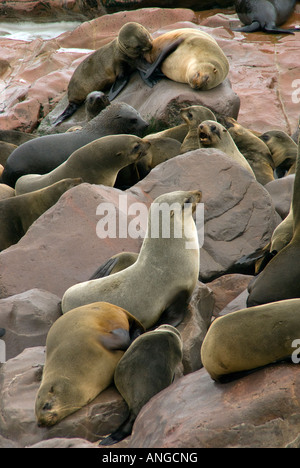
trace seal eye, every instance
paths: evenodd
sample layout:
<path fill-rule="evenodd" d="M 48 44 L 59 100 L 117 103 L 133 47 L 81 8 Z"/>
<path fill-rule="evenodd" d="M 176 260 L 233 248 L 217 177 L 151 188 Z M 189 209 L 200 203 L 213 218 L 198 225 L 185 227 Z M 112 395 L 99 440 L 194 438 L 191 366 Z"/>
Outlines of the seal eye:
<path fill-rule="evenodd" d="M 214 124 L 213 126 L 212 124 L 211 129 L 212 132 L 216 132 L 217 128 Z"/>
<path fill-rule="evenodd" d="M 193 118 L 193 114 L 189 111 L 187 115 L 190 120 L 194 119 Z"/>
<path fill-rule="evenodd" d="M 130 120 L 130 123 L 133 125 L 137 124 L 137 120 L 138 119 L 134 118 Z"/>
<path fill-rule="evenodd" d="M 262 135 L 261 138 L 263 141 L 269 141 L 270 137 L 267 135 Z"/>

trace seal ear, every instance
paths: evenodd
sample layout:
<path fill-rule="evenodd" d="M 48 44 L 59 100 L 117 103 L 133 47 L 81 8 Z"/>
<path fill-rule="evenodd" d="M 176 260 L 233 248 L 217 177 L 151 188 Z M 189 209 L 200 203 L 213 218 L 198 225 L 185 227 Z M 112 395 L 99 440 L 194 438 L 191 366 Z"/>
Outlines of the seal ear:
<path fill-rule="evenodd" d="M 216 75 L 218 71 L 215 67 L 213 70 L 214 75 L 215 73 Z"/>

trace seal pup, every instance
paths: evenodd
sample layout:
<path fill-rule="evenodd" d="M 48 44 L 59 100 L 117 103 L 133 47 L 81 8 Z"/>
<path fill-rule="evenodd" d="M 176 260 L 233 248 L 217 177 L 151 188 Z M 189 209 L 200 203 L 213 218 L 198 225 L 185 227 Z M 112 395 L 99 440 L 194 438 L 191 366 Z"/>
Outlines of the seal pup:
<path fill-rule="evenodd" d="M 201 362 L 214 381 L 227 381 L 231 378 L 242 376 L 245 372 L 257 369 L 279 361 L 290 360 L 295 349 L 293 345 L 294 340 L 298 340 L 300 335 L 300 299 L 291 299 L 240 310 L 218 318 L 212 323 L 204 339 L 201 349 Z"/>
<path fill-rule="evenodd" d="M 229 72 L 229 63 L 227 58 L 215 39 L 211 36 L 203 31 L 191 28 L 184 28 L 168 32 L 154 39 L 152 49 L 146 56 L 146 60 L 150 63 L 155 64 L 162 51 L 176 41 L 180 41 L 178 47 L 163 60 L 160 66 L 162 72 L 167 78 L 180 83 L 185 83 L 197 90 L 206 90 L 213 89 L 224 81 Z"/>
<path fill-rule="evenodd" d="M 235 8 L 239 18 L 246 26 L 239 28 L 233 29 L 233 31 L 238 31 L 250 33 L 261 30 L 267 33 L 274 34 L 293 34 L 298 29 L 284 29 L 278 28 L 288 20 L 293 11 L 296 4 L 296 0 L 235 0 Z"/>
<path fill-rule="evenodd" d="M 183 154 L 187 152 L 199 149 L 198 126 L 204 121 L 209 120 L 213 121 L 217 121 L 215 114 L 209 109 L 203 106 L 194 105 L 186 108 L 182 108 L 180 112 L 182 118 L 188 126 L 188 132 L 181 146 L 180 153 Z"/>
<path fill-rule="evenodd" d="M 35 174 L 23 176 L 17 180 L 15 190 L 17 195 L 32 192 L 51 185 L 66 178 L 72 178 L 79 177 L 86 183 L 109 186 L 113 187 L 116 181 L 117 175 L 121 169 L 131 164 L 136 163 L 142 158 L 146 156 L 150 148 L 151 144 L 146 140 L 133 135 L 113 135 L 100 138 L 78 149 L 62 164 L 49 173 L 42 175 Z"/>
<path fill-rule="evenodd" d="M 300 270 L 299 266 L 300 246 L 300 169 L 299 161 L 300 157 L 300 144 L 299 144 L 293 195 L 291 208 L 285 226 L 287 235 L 292 233 L 292 239 L 267 265 L 265 269 L 258 275 L 248 288 L 249 292 L 247 303 L 248 307 L 289 299 L 300 297 Z M 291 231 L 291 222 L 293 219 L 293 231 Z"/>
<path fill-rule="evenodd" d="M 286 133 L 282 131 L 274 130 L 272 131 L 268 131 L 261 135 L 261 140 L 269 147 L 271 154 L 275 167 L 275 171 L 277 178 L 281 178 L 287 175 L 294 174 L 296 169 L 296 163 L 298 150 L 298 146 L 290 136 Z"/>
<path fill-rule="evenodd" d="M 82 305 L 100 300 L 114 304 L 122 307 L 133 315 L 148 329 L 161 320 L 174 326 L 180 323 L 187 309 L 189 301 L 197 282 L 199 273 L 199 248 L 197 231 L 193 215 L 202 196 L 200 191 L 178 191 L 158 196 L 151 205 L 148 217 L 148 228 L 137 261 L 131 266 L 122 271 L 106 277 L 77 284 L 69 288 L 63 296 L 61 305 L 63 313 Z"/>
<path fill-rule="evenodd" d="M 174 380 L 177 366 L 181 363 L 183 355 L 183 346 L 180 333 L 177 329 L 169 325 L 161 325 L 157 329 L 145 333 L 137 338 L 126 351 L 117 365 L 114 376 L 114 382 L 116 387 L 128 405 L 130 412 L 128 419 L 119 427 L 119 429 L 101 441 L 99 445 L 112 445 L 122 440 L 131 434 L 133 425 L 135 420 L 143 406 L 154 396 L 164 389 L 171 385 Z"/>
<path fill-rule="evenodd" d="M 119 102 L 110 105 L 97 116 L 86 124 L 81 131 L 69 132 L 58 134 L 54 134 L 38 137 L 19 146 L 9 157 L 6 163 L 2 178 L 2 182 L 14 188 L 17 179 L 26 174 L 45 174 L 51 171 L 67 160 L 70 155 L 79 148 L 103 136 L 119 134 L 129 134 L 142 136 L 149 125 L 134 108 L 125 103 Z"/>
<path fill-rule="evenodd" d="M 258 182 L 264 185 L 274 180 L 274 173 L 275 165 L 270 150 L 263 140 L 258 137 L 251 131 L 245 128 L 234 119 L 230 117 L 223 117 L 221 122 L 224 126 L 228 130 L 239 150 L 247 160 L 252 168 Z"/>
<path fill-rule="evenodd" d="M 251 174 L 255 177 L 255 174 L 246 158 L 241 154 L 228 131 L 224 126 L 217 122 L 208 120 L 203 122 L 198 127 L 199 148 L 216 148 L 222 151 L 226 154 L 233 160 L 240 164 L 244 168 Z"/>
<path fill-rule="evenodd" d="M 136 68 L 136 62 L 148 52 L 152 49 L 152 38 L 148 30 L 138 23 L 130 22 L 124 25 L 120 30 L 117 38 L 98 49 L 81 62 L 74 72 L 70 80 L 68 87 L 68 99 L 69 103 L 67 107 L 54 123 L 56 125 L 73 115 L 85 100 L 87 96 L 90 92 L 107 90 L 115 84 L 112 94 L 108 97 L 110 101 L 115 97 L 115 91 L 120 92 L 123 87 L 127 84 L 130 75 Z"/>
<path fill-rule="evenodd" d="M 50 329 L 46 341 L 46 359 L 41 384 L 36 397 L 35 412 L 38 424 L 42 426 L 52 426 L 90 402 L 113 382 L 114 372 L 117 364 L 132 341 L 144 331 L 141 324 L 125 310 L 114 305 L 100 302 L 75 309 L 60 317 L 56 320 Z"/>
<path fill-rule="evenodd" d="M 67 190 L 82 183 L 82 178 L 66 179 L 50 186 L 35 192 L 8 198 L 0 201 L 0 251 L 1 251 L 18 242 L 25 234 L 31 225 L 46 211 L 52 207 Z"/>

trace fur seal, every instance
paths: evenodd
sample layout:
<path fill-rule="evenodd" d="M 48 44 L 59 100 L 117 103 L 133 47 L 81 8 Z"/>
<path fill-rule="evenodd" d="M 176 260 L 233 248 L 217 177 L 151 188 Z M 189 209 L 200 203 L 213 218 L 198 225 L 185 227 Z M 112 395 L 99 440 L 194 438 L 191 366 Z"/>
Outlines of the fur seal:
<path fill-rule="evenodd" d="M 288 34 L 293 34 L 298 29 L 282 29 L 278 27 L 283 25 L 289 18 L 293 11 L 296 4 L 296 0 L 235 0 L 235 8 L 239 18 L 246 26 L 240 28 L 232 29 L 235 31 L 247 32 L 249 33 L 261 30 L 267 33 L 275 34 L 279 34 L 283 33 Z"/>
<path fill-rule="evenodd" d="M 130 344 L 144 330 L 140 323 L 125 310 L 111 304 L 103 303 L 94 303 L 71 311 L 57 319 L 49 330 L 46 342 L 46 360 L 43 372 L 41 384 L 36 397 L 35 411 L 38 424 L 44 426 L 51 426 L 86 405 L 113 382 L 115 367 Z"/>
<path fill-rule="evenodd" d="M 209 120 L 213 121 L 217 121 L 216 117 L 212 111 L 204 106 L 199 106 L 195 105 L 190 107 L 182 108 L 180 112 L 182 118 L 188 126 L 188 132 L 181 146 L 180 152 L 181 154 L 198 149 L 199 147 L 198 126 L 204 121 Z"/>
<path fill-rule="evenodd" d="M 117 89 L 120 91 L 127 83 L 131 72 L 135 71 L 137 61 L 152 49 L 152 38 L 148 30 L 138 23 L 131 22 L 124 25 L 120 30 L 117 38 L 98 49 L 81 62 L 74 72 L 70 80 L 68 87 L 68 96 L 69 104 L 62 114 L 56 119 L 55 124 L 57 125 L 70 116 L 76 111 L 85 100 L 89 93 L 95 91 L 104 91 L 115 85 L 113 92 Z M 109 97 L 111 101 L 113 97 L 112 93 Z"/>
<path fill-rule="evenodd" d="M 66 178 L 71 178 L 80 177 L 84 182 L 92 184 L 100 184 L 113 187 L 119 171 L 130 164 L 136 163 L 147 154 L 150 148 L 150 142 L 133 135 L 111 135 L 93 141 L 75 151 L 67 160 L 48 174 L 41 175 L 35 174 L 23 176 L 17 180 L 15 189 L 16 195 L 20 195 L 44 188 Z"/>
<path fill-rule="evenodd" d="M 210 327 L 206 335 L 201 348 L 201 360 L 206 370 L 215 381 L 225 381 L 231 378 L 240 376 L 247 371 L 254 370 L 279 361 L 290 359 L 294 351 L 293 341 L 300 338 L 300 299 L 292 299 L 236 311 L 215 320 Z"/>
<path fill-rule="evenodd" d="M 202 195 L 200 191 L 180 191 L 160 195 L 151 205 L 148 218 L 148 229 L 137 260 L 133 265 L 124 270 L 107 277 L 93 280 L 74 285 L 65 292 L 62 299 L 62 312 L 64 313 L 76 307 L 99 300 L 109 302 L 124 308 L 133 315 L 148 329 L 164 318 L 164 322 L 175 326 L 180 323 L 187 309 L 189 300 L 196 285 L 199 272 L 199 247 L 197 230 L 192 215 L 201 199 Z M 159 216 L 160 210 L 164 210 L 163 216 Z"/>
<path fill-rule="evenodd" d="M 128 405 L 130 412 L 128 419 L 122 424 L 118 430 L 113 433 L 108 437 L 101 441 L 99 445 L 112 445 L 122 440 L 130 434 L 135 420 L 143 406 L 154 396 L 164 389 L 171 385 L 175 377 L 176 368 L 182 360 L 183 355 L 181 335 L 177 329 L 169 325 L 163 325 L 154 330 L 147 332 L 140 336 L 131 344 L 118 363 L 115 371 L 114 382 L 116 387 Z"/>
<path fill-rule="evenodd" d="M 151 63 L 155 63 L 163 50 L 169 47 L 169 45 L 179 40 L 181 41 L 174 51 L 167 56 L 163 61 L 160 67 L 163 74 L 168 78 L 174 81 L 190 85 L 193 89 L 200 90 L 206 90 L 213 89 L 224 81 L 229 72 L 229 63 L 227 58 L 215 39 L 211 36 L 203 31 L 191 28 L 184 28 L 168 32 L 154 39 L 151 51 L 146 55 L 146 59 Z"/>
<path fill-rule="evenodd" d="M 41 190 L 31 193 L 18 196 L 14 196 L 0 201 L 0 251 L 1 251 L 18 242 L 25 234 L 29 228 L 40 216 L 57 202 L 63 193 L 82 182 L 82 179 L 78 178 L 76 179 L 66 179 Z"/>
<path fill-rule="evenodd" d="M 299 163 L 300 157 L 300 142 L 299 140 L 298 151 L 298 157 L 297 161 L 293 195 L 291 208 L 288 217 L 285 221 L 285 227 L 287 234 L 292 234 L 292 238 L 290 242 L 275 255 L 265 268 L 255 279 L 248 288 L 249 292 L 247 303 L 248 307 L 289 299 L 300 297 L 300 271 L 299 267 L 300 243 L 300 167 Z M 293 219 L 293 232 L 291 223 Z"/>
<path fill-rule="evenodd" d="M 180 152 L 180 144 L 177 140 L 165 137 L 160 137 L 153 135 L 147 135 L 144 140 L 146 140 L 151 143 L 149 150 L 146 156 L 136 162 L 126 167 L 119 172 L 114 187 L 125 190 L 134 185 L 148 175 L 151 170 L 159 164 L 178 155 Z"/>
<path fill-rule="evenodd" d="M 206 148 L 210 147 L 219 149 L 225 153 L 233 160 L 240 164 L 244 168 L 251 174 L 255 177 L 255 175 L 249 163 L 246 159 L 241 153 L 238 149 L 231 136 L 227 129 L 224 126 L 217 122 L 208 120 L 203 122 L 199 125 L 198 130 L 199 144 L 199 148 Z"/>
<path fill-rule="evenodd" d="M 125 134 L 140 135 L 144 133 L 148 125 L 134 108 L 125 103 L 120 102 L 112 104 L 105 109 L 96 117 L 87 123 L 81 131 L 42 136 L 21 145 L 9 156 L 2 177 L 3 183 L 14 187 L 18 178 L 27 174 L 45 174 L 51 171 L 67 160 L 70 155 L 79 148 L 95 140 L 104 136 L 118 134 Z"/>
<path fill-rule="evenodd" d="M 15 196 L 15 190 L 12 188 L 4 184 L 1 184 L 0 182 L 0 200 L 3 200 Z"/>
<path fill-rule="evenodd" d="M 263 140 L 253 134 L 253 132 L 245 128 L 234 119 L 230 117 L 226 117 L 222 119 L 224 127 L 228 130 L 239 150 L 247 160 L 252 168 L 258 182 L 264 185 L 274 180 L 274 173 L 275 165 L 273 161 L 271 153 L 268 147 Z"/>
<path fill-rule="evenodd" d="M 278 178 L 284 177 L 286 175 L 294 174 L 296 169 L 296 164 L 298 148 L 297 144 L 294 141 L 288 134 L 282 131 L 274 130 L 272 131 L 266 132 L 260 137 L 265 144 L 269 147 L 271 154 L 275 167 L 275 171 Z"/>

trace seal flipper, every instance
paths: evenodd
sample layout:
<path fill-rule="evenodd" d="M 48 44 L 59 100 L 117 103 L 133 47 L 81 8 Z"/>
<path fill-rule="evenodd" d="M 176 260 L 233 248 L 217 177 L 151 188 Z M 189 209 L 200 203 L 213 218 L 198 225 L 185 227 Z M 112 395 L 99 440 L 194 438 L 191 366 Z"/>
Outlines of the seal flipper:
<path fill-rule="evenodd" d="M 252 32 L 256 32 L 260 30 L 261 28 L 261 26 L 259 22 L 257 21 L 253 21 L 252 24 L 244 26 L 245 27 L 237 28 L 232 28 L 232 31 L 243 32 L 251 33 Z"/>
<path fill-rule="evenodd" d="M 168 307 L 164 311 L 157 322 L 155 324 L 150 330 L 156 329 L 159 325 L 167 324 L 176 327 L 183 321 L 189 309 L 189 301 L 190 297 L 187 291 L 181 291 L 176 297 L 173 303 Z"/>
<path fill-rule="evenodd" d="M 99 338 L 100 343 L 107 349 L 110 350 L 127 350 L 131 343 L 131 339 L 130 336 L 129 331 L 126 330 L 122 328 L 118 328 L 113 330 L 108 334 L 106 335 L 100 335 Z"/>
<path fill-rule="evenodd" d="M 269 34 L 288 34 L 295 35 L 295 31 L 300 31 L 296 29 L 282 29 L 275 27 L 277 26 L 273 27 L 275 28 L 266 26 L 266 27 L 263 28 L 263 31 Z"/>
<path fill-rule="evenodd" d="M 82 104 L 69 103 L 67 107 L 63 112 L 54 122 L 54 126 L 56 126 L 63 122 L 65 120 L 73 115 L 78 109 L 81 105 Z"/>
<path fill-rule="evenodd" d="M 111 272 L 116 264 L 118 263 L 119 259 L 117 258 L 111 258 L 101 265 L 96 271 L 89 279 L 89 281 L 96 279 L 102 278 L 110 275 Z"/>
<path fill-rule="evenodd" d="M 98 445 L 105 446 L 113 445 L 121 441 L 130 435 L 131 435 L 134 422 L 136 418 L 132 413 L 125 422 L 114 432 L 109 436 L 103 439 Z"/>
<path fill-rule="evenodd" d="M 155 61 L 150 65 L 146 60 L 142 60 L 137 64 L 137 68 L 139 71 L 141 77 L 146 84 L 151 87 L 156 84 L 159 80 L 165 76 L 161 71 L 160 67 L 162 63 L 171 53 L 175 51 L 180 44 L 186 39 L 180 38 L 172 42 L 164 48 Z"/>
<path fill-rule="evenodd" d="M 130 74 L 123 74 L 123 73 L 119 75 L 114 83 L 111 88 L 107 96 L 110 102 L 114 100 L 120 93 L 125 87 L 128 83 L 130 78 Z"/>

